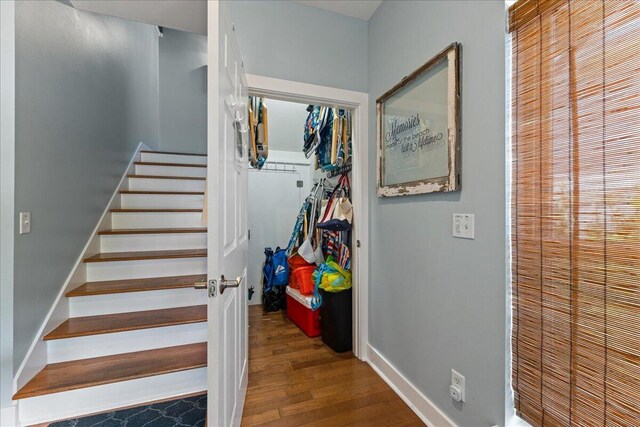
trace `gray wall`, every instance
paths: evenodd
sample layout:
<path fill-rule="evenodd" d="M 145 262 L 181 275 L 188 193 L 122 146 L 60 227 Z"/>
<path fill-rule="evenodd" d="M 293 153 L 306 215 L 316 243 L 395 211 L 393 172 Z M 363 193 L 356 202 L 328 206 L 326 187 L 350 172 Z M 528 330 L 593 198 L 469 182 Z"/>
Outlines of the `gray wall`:
<path fill-rule="evenodd" d="M 139 142 L 143 142 L 154 148 L 158 139 L 158 41 L 154 26 L 79 11 L 54 1 L 16 3 L 16 211 L 32 211 L 32 234 L 15 236 L 15 327 L 14 368 L 18 367 L 43 320 L 97 222 Z"/>
<path fill-rule="evenodd" d="M 367 22 L 289 1 L 231 1 L 230 8 L 238 35 L 240 51 L 242 55 L 247 73 L 277 78 L 367 92 Z"/>
<path fill-rule="evenodd" d="M 164 28 L 164 35 L 159 41 L 159 86 L 160 108 L 160 149 L 167 151 L 202 153 L 207 153 L 207 98 L 206 66 L 207 60 L 207 36 Z"/>
<path fill-rule="evenodd" d="M 456 423 L 463 426 L 487 426 L 504 423 L 505 340 L 505 184 L 504 1 L 475 1 L 384 2 L 369 22 L 369 75 L 371 155 L 370 170 L 375 171 L 375 99 L 453 41 L 462 42 L 462 192 L 413 196 L 390 199 L 375 198 L 375 173 L 370 174 L 371 205 L 370 343 Z M 475 240 L 454 239 L 451 235 L 452 222 L 451 215 L 455 213 L 475 213 Z M 451 367 L 466 376 L 466 404 L 455 406 L 448 393 Z"/>
<path fill-rule="evenodd" d="M 309 112 L 306 111 L 307 105 L 297 103 L 267 99 L 265 102 L 268 109 L 269 148 L 273 150 L 291 151 L 295 152 L 302 153 L 303 147 L 304 125 Z"/>

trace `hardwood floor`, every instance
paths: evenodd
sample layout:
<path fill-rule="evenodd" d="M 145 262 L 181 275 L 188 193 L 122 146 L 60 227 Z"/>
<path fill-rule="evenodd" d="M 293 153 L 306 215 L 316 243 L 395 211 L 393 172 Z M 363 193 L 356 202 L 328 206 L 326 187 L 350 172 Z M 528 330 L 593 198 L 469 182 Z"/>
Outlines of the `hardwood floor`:
<path fill-rule="evenodd" d="M 249 308 L 249 381 L 242 422 L 242 426 L 388 426 L 423 426 L 422 422 L 400 398 L 373 370 L 370 366 L 354 357 L 352 353 L 337 354 L 322 343 L 321 338 L 309 338 L 287 319 L 284 312 L 264 313 L 261 305 Z"/>

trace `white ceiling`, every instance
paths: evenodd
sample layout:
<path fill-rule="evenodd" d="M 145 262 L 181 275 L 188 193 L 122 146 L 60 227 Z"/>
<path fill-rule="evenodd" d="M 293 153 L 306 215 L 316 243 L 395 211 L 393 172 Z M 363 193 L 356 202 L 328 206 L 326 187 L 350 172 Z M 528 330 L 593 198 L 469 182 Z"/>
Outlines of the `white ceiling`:
<path fill-rule="evenodd" d="M 62 0 L 71 4 L 76 8 L 160 26 L 202 34 L 207 34 L 207 4 L 205 0 Z M 301 4 L 368 21 L 383 0 L 295 0 Z"/>
<path fill-rule="evenodd" d="M 297 3 L 338 13 L 344 15 L 368 21 L 383 1 L 381 0 L 296 0 Z"/>
<path fill-rule="evenodd" d="M 203 0 L 190 0 L 186 1 L 180 0 L 70 0 L 74 7 L 92 12 L 115 16 L 136 21 L 191 32 L 203 34 L 207 34 L 207 3 Z"/>

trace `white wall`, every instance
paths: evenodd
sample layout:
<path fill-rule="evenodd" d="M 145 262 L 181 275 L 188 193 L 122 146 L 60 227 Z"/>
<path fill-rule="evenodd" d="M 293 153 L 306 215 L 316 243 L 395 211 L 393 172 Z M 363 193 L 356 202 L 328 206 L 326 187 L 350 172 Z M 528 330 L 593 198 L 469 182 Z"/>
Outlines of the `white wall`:
<path fill-rule="evenodd" d="M 13 359 L 13 293 L 14 271 L 14 228 L 15 152 L 15 3 L 11 1 L 0 1 L 0 81 L 0 160 L 0 234 L 0 425 L 12 425 L 15 417 L 15 411 L 12 407 Z"/>
<path fill-rule="evenodd" d="M 312 186 L 311 173 L 311 166 L 303 154 L 295 152 L 282 152 L 272 151 L 267 162 L 284 161 L 296 163 L 297 173 L 285 172 L 274 172 L 249 168 L 249 228 L 251 232 L 251 237 L 249 242 L 248 269 L 248 286 L 253 286 L 256 292 L 249 304 L 260 304 L 262 291 L 261 281 L 265 247 L 270 247 L 275 250 L 278 245 L 284 249 L 288 243 L 299 211 Z M 297 180 L 303 181 L 303 188 L 297 188 Z"/>
<path fill-rule="evenodd" d="M 297 173 L 285 172 L 273 172 L 249 168 L 249 227 L 251 231 L 251 238 L 249 244 L 249 267 L 248 276 L 249 286 L 254 286 L 256 292 L 249 304 L 260 304 L 262 291 L 261 286 L 262 264 L 264 260 L 264 247 L 270 247 L 275 250 L 277 246 L 286 248 L 298 213 L 313 184 L 313 172 L 310 160 L 306 159 L 302 151 L 303 145 L 304 124 L 308 115 L 305 104 L 265 99 L 268 110 L 269 154 L 267 165 L 277 162 L 294 163 Z M 298 179 L 303 181 L 303 188 L 296 187 Z"/>
<path fill-rule="evenodd" d="M 489 426 L 504 423 L 504 400 L 506 331 L 505 234 L 505 82 L 504 1 L 384 1 L 369 23 L 369 58 L 370 132 L 372 145 L 375 137 L 375 99 L 452 42 L 462 42 L 462 192 L 380 199 L 375 196 L 375 150 L 370 150 L 371 250 L 370 293 L 370 340 L 372 345 L 424 394 L 460 426 Z M 475 213 L 475 240 L 454 239 L 451 235 L 452 217 L 454 213 Z M 448 395 L 451 367 L 466 376 L 466 404 L 456 404 Z"/>
<path fill-rule="evenodd" d="M 297 103 L 267 99 L 265 102 L 268 108 L 269 130 L 269 147 L 274 150 L 287 151 L 302 153 L 303 143 L 304 126 L 308 113 L 306 110 L 307 105 Z"/>

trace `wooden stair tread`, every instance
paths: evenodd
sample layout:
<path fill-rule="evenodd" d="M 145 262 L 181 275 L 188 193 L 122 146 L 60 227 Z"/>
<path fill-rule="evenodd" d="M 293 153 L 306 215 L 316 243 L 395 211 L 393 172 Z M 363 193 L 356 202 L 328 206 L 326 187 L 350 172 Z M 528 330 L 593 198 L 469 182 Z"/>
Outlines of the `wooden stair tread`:
<path fill-rule="evenodd" d="M 176 163 L 154 162 L 150 162 L 138 161 L 133 163 L 136 165 L 157 166 L 181 167 L 190 167 L 205 168 L 208 166 L 206 165 L 202 164 L 198 164 Z"/>
<path fill-rule="evenodd" d="M 13 399 L 21 399 L 72 390 L 176 372 L 203 367 L 207 366 L 207 343 L 197 343 L 193 344 L 114 355 L 57 363 L 47 365 L 13 396 Z"/>
<path fill-rule="evenodd" d="M 198 228 L 164 228 L 142 229 L 113 229 L 103 230 L 97 233 L 99 235 L 108 235 L 143 234 L 172 234 L 195 233 L 207 233 L 207 227 L 200 227 Z"/>
<path fill-rule="evenodd" d="M 100 253 L 84 259 L 84 263 L 98 262 L 121 261 L 143 260 L 152 259 L 192 258 L 207 257 L 207 249 L 184 249 L 182 250 L 171 250 L 149 251 L 116 252 L 108 253 Z"/>
<path fill-rule="evenodd" d="M 85 283 L 74 289 L 66 293 L 66 297 L 74 297 L 123 293 L 163 290 L 169 289 L 192 288 L 195 282 L 206 281 L 206 275 L 191 275 L 149 278 L 118 280 L 89 282 Z"/>
<path fill-rule="evenodd" d="M 175 209 L 153 208 L 149 209 L 143 208 L 133 208 L 127 209 L 119 208 L 115 208 L 110 210 L 110 212 L 123 213 L 139 213 L 146 212 L 169 213 L 173 213 L 196 212 L 202 212 L 202 209 Z"/>
<path fill-rule="evenodd" d="M 205 322 L 207 318 L 207 306 L 203 305 L 193 306 L 113 314 L 92 316 L 70 318 L 45 336 L 44 341 L 52 340 L 129 331 L 194 323 Z"/>
<path fill-rule="evenodd" d="M 144 150 L 139 151 L 142 153 L 155 154 L 166 154 L 175 155 L 196 156 L 202 156 L 206 157 L 207 155 L 208 154 L 192 153 L 172 152 L 160 151 Z"/>
<path fill-rule="evenodd" d="M 204 195 L 204 192 L 198 192 L 176 191 L 151 191 L 129 190 L 122 190 L 118 192 L 121 194 L 136 195 Z"/>
<path fill-rule="evenodd" d="M 203 181 L 207 178 L 201 177 L 178 176 L 151 175 L 146 175 L 130 174 L 129 173 L 128 178 L 132 178 L 155 179 L 163 179 L 186 180 L 199 180 Z"/>

